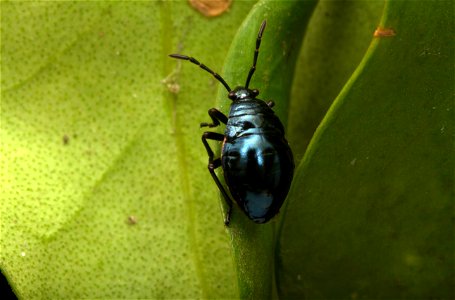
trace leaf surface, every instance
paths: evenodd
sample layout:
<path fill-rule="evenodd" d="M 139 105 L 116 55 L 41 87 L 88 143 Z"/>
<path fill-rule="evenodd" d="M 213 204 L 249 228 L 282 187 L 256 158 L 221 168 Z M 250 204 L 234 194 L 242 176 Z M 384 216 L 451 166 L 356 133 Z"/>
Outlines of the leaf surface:
<path fill-rule="evenodd" d="M 2 28 L 1 183 L 1 270 L 7 276 L 17 296 L 27 299 L 89 298 L 201 298 L 234 297 L 238 294 L 228 240 L 216 200 L 217 192 L 206 169 L 207 160 L 200 139 L 199 123 L 205 119 L 207 109 L 214 106 L 217 83 L 203 72 L 169 58 L 168 54 L 177 52 L 199 56 L 207 64 L 220 69 L 234 34 L 253 3 L 238 2 L 224 18 L 205 19 L 186 2 L 99 2 L 2 2 Z"/>
<path fill-rule="evenodd" d="M 326 115 L 312 139 L 295 178 L 280 233 L 278 279 L 281 298 L 334 299 L 405 299 L 428 298 L 450 299 L 454 297 L 453 283 L 454 273 L 454 213 L 453 98 L 454 92 L 453 3 L 449 1 L 388 1 L 379 27 L 395 34 L 375 38 L 363 60 Z"/>
<path fill-rule="evenodd" d="M 259 1 L 254 7 L 239 29 L 227 56 L 223 75 L 232 88 L 236 86 L 244 86 L 247 76 L 252 64 L 254 51 L 259 27 L 263 20 L 267 20 L 267 26 L 262 37 L 257 67 L 249 87 L 260 89 L 259 99 L 272 100 L 277 104 L 272 108 L 284 124 L 286 124 L 295 67 L 303 37 L 309 20 L 316 5 L 316 1 Z M 278 217 L 266 224 L 255 224 L 250 220 L 234 205 L 231 224 L 229 229 L 236 267 L 238 283 L 241 298 L 252 299 L 269 299 L 273 297 L 275 292 L 274 273 L 275 251 L 275 224 L 279 221 Z M 226 96 L 226 90 L 221 88 L 218 95 L 221 103 L 220 107 L 227 113 L 227 108 L 230 103 Z"/>

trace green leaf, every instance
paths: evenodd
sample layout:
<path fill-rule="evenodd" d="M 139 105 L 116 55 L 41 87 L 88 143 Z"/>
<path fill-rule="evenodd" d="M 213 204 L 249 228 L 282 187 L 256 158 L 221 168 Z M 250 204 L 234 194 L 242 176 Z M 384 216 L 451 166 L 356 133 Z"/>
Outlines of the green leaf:
<path fill-rule="evenodd" d="M 375 38 L 361 64 L 335 101 L 314 135 L 295 178 L 280 233 L 278 280 L 280 295 L 284 298 L 335 299 L 450 299 L 454 297 L 453 283 L 454 269 L 454 157 L 453 153 L 454 69 L 453 27 L 454 9 L 452 1 L 389 1 L 386 6 L 380 27 L 393 30 L 394 36 Z"/>
<path fill-rule="evenodd" d="M 206 118 L 206 109 L 214 106 L 218 83 L 208 76 L 169 58 L 168 53 L 179 52 L 196 55 L 219 70 L 234 34 L 254 3 L 238 2 L 222 18 L 206 19 L 186 2 L 9 2 L 1 1 L 2 15 L 1 158 L 1 267 L 18 297 L 27 299 L 88 298 L 197 298 L 239 297 L 229 245 L 216 197 L 218 193 L 206 168 L 205 150 L 200 142 L 199 123 Z"/>
<path fill-rule="evenodd" d="M 371 41 L 371 35 L 378 23 L 383 11 L 384 1 L 363 1 L 339 0 L 337 1 L 320 1 L 313 14 L 304 39 L 302 48 L 295 72 L 295 79 L 293 84 L 289 114 L 288 139 L 292 147 L 296 160 L 300 161 L 313 134 L 332 103 L 356 68 L 362 59 Z"/>
<path fill-rule="evenodd" d="M 262 38 L 257 69 L 251 81 L 250 88 L 258 88 L 260 92 L 260 98 L 267 100 L 272 99 L 276 103 L 274 110 L 285 123 L 289 103 L 294 69 L 305 30 L 317 1 L 260 1 L 255 6 L 240 28 L 238 33 L 234 40 L 226 59 L 223 75 L 232 88 L 239 85 L 244 86 L 252 61 L 256 40 L 251 37 L 256 37 L 259 27 L 263 20 L 267 20 L 267 27 Z M 239 208 L 234 208 L 229 232 L 231 237 L 241 299 L 270 299 L 274 291 L 275 227 L 276 220 L 265 224 L 255 224 L 240 212 Z M 221 107 L 227 108 L 229 103 L 226 97 L 226 91 L 223 87 L 217 96 L 221 101 Z"/>

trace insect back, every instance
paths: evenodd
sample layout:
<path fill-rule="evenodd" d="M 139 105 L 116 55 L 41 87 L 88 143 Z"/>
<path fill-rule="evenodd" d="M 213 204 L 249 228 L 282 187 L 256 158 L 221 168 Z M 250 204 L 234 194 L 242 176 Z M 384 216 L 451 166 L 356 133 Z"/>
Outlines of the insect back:
<path fill-rule="evenodd" d="M 225 123 L 226 127 L 224 134 L 209 131 L 203 132 L 202 141 L 208 155 L 208 169 L 228 206 L 228 210 L 224 220 L 227 226 L 230 222 L 232 203 L 231 196 L 248 218 L 257 223 L 265 223 L 278 213 L 288 193 L 293 178 L 294 168 L 294 162 L 292 152 L 285 137 L 284 127 L 272 109 L 274 103 L 270 101 L 266 102 L 258 98 L 259 89 L 249 89 L 249 84 L 256 68 L 262 36 L 266 26 L 265 19 L 261 25 L 256 40 L 256 46 L 253 58 L 253 62 L 246 79 L 245 85 L 232 89 L 220 75 L 216 73 L 193 57 L 179 54 L 170 54 L 172 58 L 187 60 L 213 75 L 228 91 L 228 98 L 232 101 L 228 117 L 215 108 L 210 109 L 208 113 L 212 122 L 199 124 L 202 126 L 212 128 Z M 208 139 L 222 142 L 221 157 L 215 157 L 214 152 L 208 143 Z M 224 176 L 230 195 L 221 183 L 215 172 L 220 166 L 223 170 Z"/>

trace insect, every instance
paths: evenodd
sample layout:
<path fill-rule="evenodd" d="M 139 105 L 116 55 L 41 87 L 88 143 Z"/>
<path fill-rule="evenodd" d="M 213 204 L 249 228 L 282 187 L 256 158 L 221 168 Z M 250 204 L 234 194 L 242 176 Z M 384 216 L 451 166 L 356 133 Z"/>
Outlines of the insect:
<path fill-rule="evenodd" d="M 222 77 L 194 58 L 179 54 L 171 54 L 170 57 L 183 60 L 187 60 L 213 75 L 228 90 L 228 98 L 232 100 L 228 117 L 215 108 L 211 108 L 208 113 L 212 121 L 211 123 L 201 123 L 200 126 L 212 128 L 218 126 L 222 123 L 227 125 L 224 134 L 208 131 L 203 133 L 202 140 L 208 154 L 208 169 L 228 206 L 227 213 L 225 217 L 225 224 L 229 226 L 233 202 L 214 171 L 221 166 L 223 170 L 225 181 L 233 198 L 248 218 L 257 223 L 265 223 L 278 213 L 288 193 L 294 173 L 294 162 L 292 152 L 285 137 L 284 127 L 271 108 L 275 105 L 273 101 L 266 102 L 257 98 L 260 90 L 248 88 L 250 81 L 255 71 L 262 37 L 266 24 L 265 19 L 261 24 L 256 41 L 256 48 L 254 52 L 253 64 L 249 71 L 246 81 L 245 86 L 239 86 L 232 90 Z M 217 159 L 207 140 L 222 141 L 221 157 Z"/>

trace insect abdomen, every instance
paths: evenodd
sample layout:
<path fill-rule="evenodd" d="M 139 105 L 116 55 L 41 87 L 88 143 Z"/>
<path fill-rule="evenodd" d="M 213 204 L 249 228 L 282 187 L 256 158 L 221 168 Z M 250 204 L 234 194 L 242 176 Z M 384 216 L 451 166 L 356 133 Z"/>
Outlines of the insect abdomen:
<path fill-rule="evenodd" d="M 291 151 L 286 141 L 283 137 L 276 135 L 256 134 L 238 138 L 230 142 L 225 142 L 223 149 L 222 164 L 225 180 L 234 199 L 242 210 L 246 213 L 248 217 L 257 223 L 265 223 L 277 213 L 287 195 L 293 176 L 294 164 Z"/>

